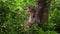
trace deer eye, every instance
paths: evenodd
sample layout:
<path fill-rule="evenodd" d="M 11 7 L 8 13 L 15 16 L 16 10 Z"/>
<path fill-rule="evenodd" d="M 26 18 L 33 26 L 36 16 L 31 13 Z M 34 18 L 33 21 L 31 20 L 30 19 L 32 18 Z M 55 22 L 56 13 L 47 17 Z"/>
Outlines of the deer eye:
<path fill-rule="evenodd" d="M 33 18 L 35 17 L 34 15 Z"/>

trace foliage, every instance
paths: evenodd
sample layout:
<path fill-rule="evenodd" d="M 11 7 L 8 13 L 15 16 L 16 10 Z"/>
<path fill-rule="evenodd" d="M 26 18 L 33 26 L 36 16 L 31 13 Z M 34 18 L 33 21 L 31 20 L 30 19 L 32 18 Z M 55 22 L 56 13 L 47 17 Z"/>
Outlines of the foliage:
<path fill-rule="evenodd" d="M 34 0 L 0 0 L 0 31 L 1 29 L 0 34 L 23 34 L 24 30 L 22 26 L 24 25 L 22 25 L 27 18 L 28 18 L 29 14 L 30 13 L 24 12 L 24 7 L 27 6 L 34 7 L 35 5 Z M 45 23 L 40 26 L 42 27 L 38 27 L 35 23 L 35 25 L 32 25 L 35 27 L 31 30 L 35 31 L 32 33 L 37 34 L 59 34 L 56 32 L 60 32 L 60 0 L 52 0 L 49 13 L 49 19 L 48 24 Z M 30 30 L 29 28 L 28 30 Z"/>

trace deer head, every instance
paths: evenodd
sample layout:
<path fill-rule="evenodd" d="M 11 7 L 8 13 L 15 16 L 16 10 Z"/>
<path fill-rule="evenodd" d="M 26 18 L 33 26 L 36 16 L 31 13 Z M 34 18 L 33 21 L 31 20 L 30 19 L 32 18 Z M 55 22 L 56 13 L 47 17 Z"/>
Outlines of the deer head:
<path fill-rule="evenodd" d="M 29 7 L 25 7 L 25 9 L 24 10 L 29 12 L 30 14 L 28 21 L 29 19 L 29 23 L 31 23 L 31 24 L 35 22 L 35 13 L 36 13 L 35 9 L 33 9 Z"/>
<path fill-rule="evenodd" d="M 39 18 L 38 17 L 37 15 L 36 17 L 36 10 L 33 8 L 27 7 L 26 6 L 24 10 L 30 12 L 30 15 L 28 20 L 30 24 L 37 23 L 35 22 L 40 22 Z"/>

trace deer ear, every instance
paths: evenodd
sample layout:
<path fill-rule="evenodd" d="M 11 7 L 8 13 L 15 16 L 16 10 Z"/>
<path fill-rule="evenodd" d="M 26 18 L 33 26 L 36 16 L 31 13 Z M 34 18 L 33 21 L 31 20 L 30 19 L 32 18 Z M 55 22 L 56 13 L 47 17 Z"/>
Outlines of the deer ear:
<path fill-rule="evenodd" d="M 31 9 L 30 12 L 35 13 L 36 13 L 36 10 L 35 9 Z"/>
<path fill-rule="evenodd" d="M 25 7 L 24 10 L 28 12 L 29 11 L 32 9 L 29 7 Z"/>

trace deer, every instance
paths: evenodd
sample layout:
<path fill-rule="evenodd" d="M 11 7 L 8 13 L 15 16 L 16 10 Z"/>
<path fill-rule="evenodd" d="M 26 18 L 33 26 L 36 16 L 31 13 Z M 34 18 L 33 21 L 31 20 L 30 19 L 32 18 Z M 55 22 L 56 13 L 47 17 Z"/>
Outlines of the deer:
<path fill-rule="evenodd" d="M 28 25 L 31 24 L 39 24 L 40 23 L 40 19 L 38 18 L 36 9 L 35 8 L 25 7 L 24 10 L 29 12 L 30 14 L 28 18 L 24 23 L 23 27 L 26 28 L 30 28 L 32 27 Z"/>
<path fill-rule="evenodd" d="M 37 12 L 35 8 L 25 7 L 24 9 L 25 11 L 30 13 L 30 14 L 27 20 L 24 22 L 23 27 L 24 29 L 28 28 L 32 28 L 33 27 L 28 25 L 31 24 L 40 24 L 40 20 L 37 15 Z M 25 33 L 29 31 L 27 31 L 23 34 L 27 34 Z M 29 32 L 32 34 L 32 31 Z"/>

